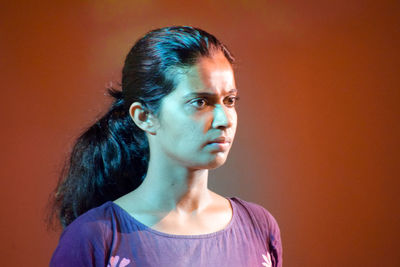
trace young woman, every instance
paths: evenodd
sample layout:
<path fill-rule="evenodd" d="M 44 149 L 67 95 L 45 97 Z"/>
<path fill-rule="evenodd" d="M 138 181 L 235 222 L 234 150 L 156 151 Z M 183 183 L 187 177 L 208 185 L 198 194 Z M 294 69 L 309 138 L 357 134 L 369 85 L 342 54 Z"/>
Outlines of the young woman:
<path fill-rule="evenodd" d="M 207 189 L 208 170 L 219 167 L 225 162 L 234 138 L 237 122 L 235 104 L 238 98 L 232 66 L 234 59 L 226 47 L 212 35 L 200 29 L 189 27 L 169 27 L 151 31 L 136 43 L 127 56 L 123 70 L 122 91 L 110 90 L 115 101 L 108 113 L 85 132 L 78 140 L 72 152 L 69 164 L 55 195 L 55 207 L 62 224 L 65 228 L 51 260 L 50 266 L 108 266 L 113 267 L 140 266 L 282 266 L 282 251 L 279 228 L 274 218 L 261 206 L 236 198 L 225 198 Z"/>

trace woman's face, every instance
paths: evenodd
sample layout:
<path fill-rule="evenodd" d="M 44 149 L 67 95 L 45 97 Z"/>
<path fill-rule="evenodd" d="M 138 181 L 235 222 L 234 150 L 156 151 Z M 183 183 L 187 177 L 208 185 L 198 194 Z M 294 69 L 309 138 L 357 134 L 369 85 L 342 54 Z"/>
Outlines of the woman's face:
<path fill-rule="evenodd" d="M 174 162 L 192 169 L 212 169 L 220 166 L 225 162 L 236 132 L 237 120 L 237 114 L 235 108 L 237 93 L 233 71 L 231 65 L 222 53 L 218 52 L 213 57 L 203 57 L 186 72 L 177 76 L 179 80 L 176 89 L 162 100 L 158 119 L 159 126 L 156 133 L 152 138 L 151 145 L 156 145 L 161 153 Z"/>

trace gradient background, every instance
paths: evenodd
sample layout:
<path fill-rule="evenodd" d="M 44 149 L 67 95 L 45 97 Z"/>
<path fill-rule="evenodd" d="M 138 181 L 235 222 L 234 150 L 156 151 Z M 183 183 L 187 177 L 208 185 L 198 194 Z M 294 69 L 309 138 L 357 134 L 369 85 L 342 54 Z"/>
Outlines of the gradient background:
<path fill-rule="evenodd" d="M 235 195 L 265 206 L 278 220 L 282 233 L 285 266 L 400 266 L 399 242 L 400 164 L 400 85 L 400 37 L 400 1 L 260 1 L 228 0 L 214 1 L 96 1 L 41 2 L 2 1 L 0 8 L 1 141 L 0 160 L 0 190 L 1 210 L 0 229 L 2 266 L 46 266 L 57 243 L 59 233 L 47 231 L 44 221 L 46 202 L 73 141 L 81 131 L 103 113 L 111 100 L 103 95 L 109 81 L 119 81 L 124 58 L 134 41 L 150 29 L 175 24 L 198 26 L 214 34 L 230 47 L 237 59 L 236 77 L 241 99 L 238 107 L 239 127 L 230 158 L 224 167 L 211 172 L 210 187 L 227 196 Z"/>

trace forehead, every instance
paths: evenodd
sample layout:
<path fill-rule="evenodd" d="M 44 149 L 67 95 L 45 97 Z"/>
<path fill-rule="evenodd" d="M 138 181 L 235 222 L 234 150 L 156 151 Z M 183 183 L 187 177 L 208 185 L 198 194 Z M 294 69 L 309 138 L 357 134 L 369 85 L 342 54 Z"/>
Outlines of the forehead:
<path fill-rule="evenodd" d="M 222 53 L 218 53 L 211 57 L 201 57 L 196 64 L 189 68 L 183 73 L 178 76 L 178 82 L 175 90 L 177 95 L 185 95 L 189 93 L 203 93 L 222 94 L 227 93 L 236 88 L 233 70 L 231 65 Z"/>

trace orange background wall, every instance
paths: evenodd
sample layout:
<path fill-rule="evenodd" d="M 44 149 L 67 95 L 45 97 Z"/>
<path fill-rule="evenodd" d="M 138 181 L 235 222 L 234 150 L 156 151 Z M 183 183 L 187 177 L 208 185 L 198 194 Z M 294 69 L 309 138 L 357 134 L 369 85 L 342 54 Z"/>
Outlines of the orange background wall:
<path fill-rule="evenodd" d="M 400 37 L 400 1 L 266 1 L 223 0 L 219 1 L 97 1 L 51 1 L 2 1 L 0 32 L 1 117 L 0 184 L 1 215 L 0 224 L 0 253 L 3 265 L 12 266 L 46 266 L 56 245 L 59 233 L 47 231 L 43 220 L 47 198 L 56 182 L 59 171 L 75 137 L 100 114 L 104 112 L 110 100 L 103 95 L 109 81 L 118 81 L 124 58 L 134 41 L 150 29 L 175 24 L 191 25 L 206 29 L 227 43 L 237 58 L 236 77 L 241 96 L 238 133 L 229 160 L 225 166 L 211 173 L 210 186 L 226 196 L 235 195 L 261 204 L 272 212 L 280 223 L 283 241 L 285 266 L 400 266 L 399 237 L 400 107 Z"/>

